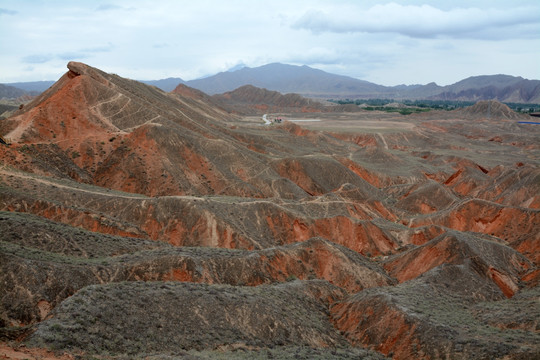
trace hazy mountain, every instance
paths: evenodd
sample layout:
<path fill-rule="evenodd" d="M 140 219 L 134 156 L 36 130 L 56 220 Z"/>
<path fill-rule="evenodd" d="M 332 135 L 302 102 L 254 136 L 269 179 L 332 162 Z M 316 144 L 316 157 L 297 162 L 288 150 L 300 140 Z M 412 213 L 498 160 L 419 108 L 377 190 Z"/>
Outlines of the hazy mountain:
<path fill-rule="evenodd" d="M 238 64 L 234 66 L 227 70 L 228 72 L 232 72 L 240 70 L 247 67 L 244 63 L 239 63 L 241 64 Z"/>
<path fill-rule="evenodd" d="M 22 96 L 27 95 L 27 92 L 19 88 L 12 86 L 1 84 L 0 85 L 0 99 L 10 99 L 17 98 Z"/>
<path fill-rule="evenodd" d="M 393 98 L 400 99 L 398 98 L 415 99 L 423 99 L 428 98 L 432 96 L 441 92 L 443 88 L 435 83 L 436 82 L 432 82 L 425 85 L 423 85 L 401 89 L 398 89 L 398 87 L 394 87 L 394 89 L 399 90 Z"/>
<path fill-rule="evenodd" d="M 386 87 L 365 81 L 356 79 L 350 77 L 332 74 L 305 66 L 299 66 L 274 63 L 254 68 L 247 67 L 231 72 L 222 72 L 210 77 L 186 82 L 186 84 L 210 94 L 217 94 L 231 91 L 245 85 L 251 85 L 285 93 L 296 93 L 306 96 L 325 97 L 339 95 L 354 95 L 369 94 L 378 95 L 387 91 Z"/>
<path fill-rule="evenodd" d="M 469 101 L 488 100 L 492 99 L 505 102 L 540 103 L 540 80 L 531 80 L 505 75 L 493 75 L 491 76 L 477 76 L 468 78 L 454 84 L 444 87 L 439 88 L 434 94 L 425 97 L 432 99 L 445 100 L 465 100 Z"/>
<path fill-rule="evenodd" d="M 144 80 L 140 82 L 150 85 L 155 86 L 167 92 L 171 92 L 172 91 L 180 84 L 185 84 L 184 80 L 180 78 L 169 77 L 169 78 L 158 80 Z"/>
<path fill-rule="evenodd" d="M 479 89 L 488 87 L 492 87 L 501 88 L 513 85 L 518 83 L 524 79 L 521 77 L 517 77 L 501 74 L 493 75 L 473 76 L 460 81 L 451 85 L 446 86 L 447 91 L 459 92 L 460 91 L 472 89 Z"/>
<path fill-rule="evenodd" d="M 423 85 L 418 84 L 410 85 L 384 86 L 346 76 L 333 74 L 306 66 L 301 66 L 273 63 L 253 68 L 240 66 L 236 66 L 224 72 L 198 79 L 186 81 L 180 78 L 170 78 L 158 80 L 146 80 L 141 82 L 155 86 L 167 92 L 173 91 L 179 84 L 184 84 L 204 92 L 210 95 L 220 94 L 232 91 L 245 85 L 249 85 L 283 93 L 295 93 L 306 97 L 363 99 L 374 98 L 406 99 L 455 100 L 467 101 L 494 100 L 506 102 L 540 103 L 540 80 L 532 80 L 506 75 L 490 75 L 474 76 L 447 86 L 440 86 L 433 82 Z M 39 81 L 7 84 L 27 91 L 43 92 L 52 85 L 54 81 Z"/>
<path fill-rule="evenodd" d="M 488 75 L 471 77 L 447 86 L 440 86 L 433 82 L 425 85 L 401 85 L 389 87 L 345 76 L 333 74 L 305 66 L 299 66 L 274 63 L 254 68 L 244 67 L 239 70 L 223 72 L 201 79 L 187 81 L 186 84 L 209 94 L 216 94 L 228 92 L 245 85 L 250 85 L 284 93 L 295 93 L 308 97 L 331 98 L 383 98 L 408 99 L 461 100 L 475 101 L 480 100 L 496 100 L 510 102 L 540 102 L 540 81 L 505 75 Z"/>
<path fill-rule="evenodd" d="M 23 82 L 7 83 L 3 85 L 6 85 L 16 87 L 16 88 L 21 89 L 27 92 L 35 92 L 34 96 L 35 95 L 42 92 L 46 90 L 50 87 L 56 82 L 54 81 L 35 81 L 31 82 Z"/>

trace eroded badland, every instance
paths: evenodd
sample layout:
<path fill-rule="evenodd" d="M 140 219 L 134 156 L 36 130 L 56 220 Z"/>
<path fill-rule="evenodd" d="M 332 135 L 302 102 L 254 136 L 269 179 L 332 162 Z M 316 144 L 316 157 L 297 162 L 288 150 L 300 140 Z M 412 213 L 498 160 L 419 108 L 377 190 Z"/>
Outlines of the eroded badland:
<path fill-rule="evenodd" d="M 462 110 L 403 115 L 324 106 L 297 96 L 266 95 L 255 88 L 211 97 L 182 85 L 170 93 L 78 63 L 69 63 L 67 72 L 55 85 L 1 123 L 0 132 L 12 145 L 0 145 L 0 323 L 2 342 L 0 358 L 193 358 L 414 359 L 530 359 L 539 357 L 540 279 L 540 126 L 519 123 L 523 118 L 498 102 L 482 102 Z M 263 112 L 284 122 L 264 125 Z"/>

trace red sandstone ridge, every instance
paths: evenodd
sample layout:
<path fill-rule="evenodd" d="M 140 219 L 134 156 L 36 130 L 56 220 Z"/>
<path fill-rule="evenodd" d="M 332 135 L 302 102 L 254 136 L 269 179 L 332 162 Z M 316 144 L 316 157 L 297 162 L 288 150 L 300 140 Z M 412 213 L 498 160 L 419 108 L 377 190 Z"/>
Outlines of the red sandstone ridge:
<path fill-rule="evenodd" d="M 411 280 L 432 269 L 443 264 L 464 264 L 473 258 L 479 272 L 488 279 L 492 280 L 501 290 L 505 296 L 511 297 L 519 290 L 521 283 L 521 278 L 531 270 L 535 268 L 532 262 L 510 247 L 477 237 L 455 232 L 448 232 L 423 245 L 395 256 L 385 261 L 385 267 L 392 276 L 397 278 L 401 282 Z"/>
<path fill-rule="evenodd" d="M 373 348 L 396 359 L 407 359 L 476 358 L 480 357 L 499 356 L 505 352 L 511 357 L 534 357 L 537 351 L 536 345 L 522 348 L 515 346 L 501 346 L 502 333 L 496 331 L 488 334 L 479 334 L 474 330 L 490 326 L 486 321 L 491 310 L 482 303 L 487 299 L 501 299 L 504 295 L 494 283 L 477 273 L 474 262 L 461 265 L 438 266 L 420 277 L 393 287 L 370 289 L 351 296 L 333 305 L 331 309 L 332 318 L 337 328 L 345 334 L 349 340 L 358 345 L 362 344 Z M 528 309 L 517 308 L 513 319 L 523 316 L 527 318 Z M 452 279 L 459 278 L 459 285 Z"/>
<path fill-rule="evenodd" d="M 198 100 L 205 100 L 209 98 L 211 98 L 203 92 L 193 88 L 191 88 L 183 84 L 179 84 L 172 92 L 173 94 L 177 94 L 187 98 L 190 98 Z"/>
<path fill-rule="evenodd" d="M 539 241 L 540 212 L 535 209 L 529 209 L 518 207 L 505 207 L 498 204 L 482 200 L 469 200 L 458 204 L 447 211 L 433 214 L 429 217 L 412 219 L 411 226 L 419 226 L 429 224 L 437 223 L 456 230 L 477 232 L 495 236 L 506 241 L 510 244 L 517 243 L 523 238 Z"/>
<path fill-rule="evenodd" d="M 413 187 L 405 194 L 400 199 L 396 204 L 397 207 L 406 209 L 411 212 L 423 214 L 431 213 L 443 210 L 449 207 L 459 201 L 459 198 L 454 195 L 447 187 L 434 181 L 429 181 Z"/>
<path fill-rule="evenodd" d="M 210 257 L 203 253 L 188 250 L 170 251 L 167 255 L 163 252 L 158 253 L 151 259 L 131 265 L 129 280 L 160 281 L 182 281 L 213 284 L 224 284 L 256 286 L 262 284 L 290 281 L 297 278 L 302 280 L 315 279 L 324 279 L 333 284 L 352 293 L 368 288 L 394 284 L 392 280 L 372 262 L 345 248 L 319 238 L 313 238 L 302 243 L 262 250 L 246 252 L 224 252 L 220 255 Z"/>

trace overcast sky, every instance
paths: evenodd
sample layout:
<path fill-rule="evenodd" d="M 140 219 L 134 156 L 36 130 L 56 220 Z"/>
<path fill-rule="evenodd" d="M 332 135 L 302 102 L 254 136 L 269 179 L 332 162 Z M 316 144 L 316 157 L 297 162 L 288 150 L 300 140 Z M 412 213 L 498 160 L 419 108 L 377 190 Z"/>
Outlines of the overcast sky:
<path fill-rule="evenodd" d="M 241 64 L 254 67 L 274 62 L 308 66 L 385 85 L 409 84 L 435 82 L 440 85 L 448 85 L 473 75 L 507 74 L 532 79 L 540 79 L 540 0 L 434 1 L 397 1 L 237 0 L 152 0 L 148 1 L 126 0 L 84 1 L 80 0 L 0 0 L 0 83 L 21 81 L 56 80 L 65 72 L 67 61 L 74 60 L 129 78 L 146 80 L 178 77 L 189 80 L 227 70 Z"/>

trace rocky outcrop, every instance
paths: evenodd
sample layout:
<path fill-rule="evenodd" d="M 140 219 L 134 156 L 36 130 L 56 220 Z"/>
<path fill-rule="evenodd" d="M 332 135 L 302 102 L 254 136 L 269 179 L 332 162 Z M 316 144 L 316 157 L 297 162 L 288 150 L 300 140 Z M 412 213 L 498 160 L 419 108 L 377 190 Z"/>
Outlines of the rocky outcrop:
<path fill-rule="evenodd" d="M 500 243 L 484 239 L 474 235 L 457 232 L 447 232 L 423 245 L 392 257 L 385 261 L 384 267 L 388 270 L 390 275 L 396 278 L 401 282 L 411 280 L 432 269 L 443 264 L 454 264 L 458 265 L 467 263 L 470 259 L 474 259 L 477 271 L 493 281 L 501 290 L 505 296 L 512 297 L 522 287 L 521 278 L 535 268 L 534 264 L 518 252 L 511 248 Z"/>

